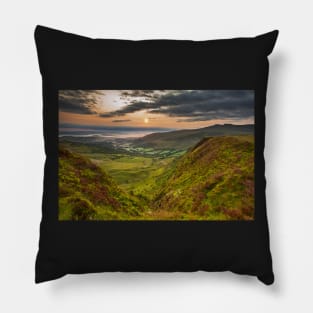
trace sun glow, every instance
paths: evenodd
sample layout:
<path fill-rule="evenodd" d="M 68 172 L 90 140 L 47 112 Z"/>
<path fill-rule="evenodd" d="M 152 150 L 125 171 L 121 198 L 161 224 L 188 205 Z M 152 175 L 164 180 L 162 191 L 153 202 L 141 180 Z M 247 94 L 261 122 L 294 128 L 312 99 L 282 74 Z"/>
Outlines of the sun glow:
<path fill-rule="evenodd" d="M 149 119 L 148 118 L 144 118 L 144 122 L 145 124 L 149 123 Z"/>

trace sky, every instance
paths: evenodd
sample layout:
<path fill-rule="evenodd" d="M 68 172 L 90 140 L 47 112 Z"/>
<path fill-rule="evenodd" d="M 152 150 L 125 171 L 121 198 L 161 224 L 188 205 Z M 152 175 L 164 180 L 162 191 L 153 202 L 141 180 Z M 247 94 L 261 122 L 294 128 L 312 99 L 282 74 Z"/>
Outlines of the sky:
<path fill-rule="evenodd" d="M 216 124 L 254 124 L 254 90 L 59 90 L 59 124 L 66 124 L 108 126 L 119 126 L 151 128 L 151 127 L 180 129 L 205 127 Z"/>

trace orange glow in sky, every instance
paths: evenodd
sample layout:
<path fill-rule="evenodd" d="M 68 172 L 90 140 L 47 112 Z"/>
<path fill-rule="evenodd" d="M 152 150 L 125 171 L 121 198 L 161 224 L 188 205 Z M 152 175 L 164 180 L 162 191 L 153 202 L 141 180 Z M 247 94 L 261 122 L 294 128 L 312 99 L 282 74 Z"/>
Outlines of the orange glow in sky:
<path fill-rule="evenodd" d="M 136 91 L 130 90 L 102 90 L 80 91 L 59 91 L 59 123 L 65 123 L 85 125 L 124 126 L 145 127 L 143 128 L 153 127 L 182 129 L 187 128 L 197 128 L 204 127 L 216 124 L 250 124 L 254 123 L 254 117 L 247 114 L 237 117 L 233 117 L 223 113 L 223 111 L 210 108 L 211 103 L 208 99 L 208 108 L 212 114 L 207 118 L 200 118 L 203 110 L 203 116 L 207 116 L 203 108 L 206 99 L 202 100 L 200 91 L 193 93 L 190 91 L 150 91 L 140 90 Z M 240 109 L 240 98 L 236 99 L 236 93 L 233 92 L 237 106 L 234 110 Z M 215 93 L 212 97 L 212 102 L 219 100 Z M 247 95 L 243 94 L 243 100 L 250 97 L 249 92 Z M 222 91 L 219 91 L 223 97 Z M 202 110 L 200 113 L 196 110 Z M 186 113 L 182 114 L 185 109 Z"/>

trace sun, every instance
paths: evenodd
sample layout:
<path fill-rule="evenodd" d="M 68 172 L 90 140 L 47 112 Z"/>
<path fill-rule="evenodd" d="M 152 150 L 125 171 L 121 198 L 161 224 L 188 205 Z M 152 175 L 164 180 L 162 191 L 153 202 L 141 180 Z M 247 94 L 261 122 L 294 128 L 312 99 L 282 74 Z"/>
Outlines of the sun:
<path fill-rule="evenodd" d="M 147 123 L 145 124 L 149 123 L 149 119 L 148 118 L 144 118 L 144 123 Z"/>

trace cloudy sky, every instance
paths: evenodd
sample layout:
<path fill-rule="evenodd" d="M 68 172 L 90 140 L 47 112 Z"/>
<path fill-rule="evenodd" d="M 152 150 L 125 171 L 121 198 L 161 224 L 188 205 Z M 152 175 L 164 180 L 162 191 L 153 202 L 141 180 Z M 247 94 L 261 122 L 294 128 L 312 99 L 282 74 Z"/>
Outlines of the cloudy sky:
<path fill-rule="evenodd" d="M 195 128 L 218 124 L 228 123 L 237 124 L 249 124 L 254 123 L 254 91 L 250 90 L 59 90 L 59 122 L 84 125 L 124 126 L 147 127 L 184 128 Z"/>

